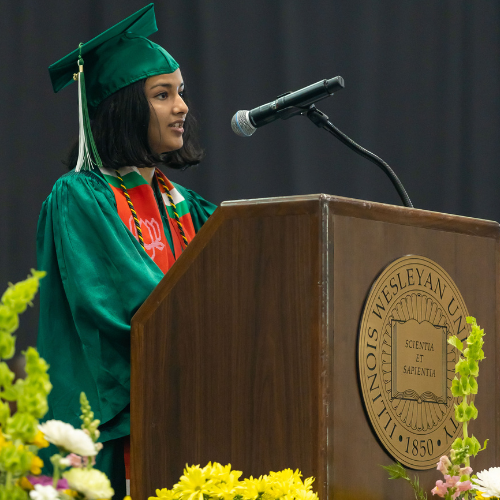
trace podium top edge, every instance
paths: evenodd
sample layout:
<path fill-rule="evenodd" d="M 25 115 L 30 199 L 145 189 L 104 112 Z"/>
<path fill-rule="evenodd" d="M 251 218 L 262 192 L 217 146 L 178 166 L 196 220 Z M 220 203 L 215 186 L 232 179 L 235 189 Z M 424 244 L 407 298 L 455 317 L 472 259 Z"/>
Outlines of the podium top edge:
<path fill-rule="evenodd" d="M 379 219 L 404 225 L 414 225 L 448 231 L 466 233 L 472 235 L 495 237 L 500 240 L 500 224 L 494 221 L 426 210 L 363 200 L 324 194 L 310 194 L 308 195 L 301 195 L 265 198 L 230 200 L 221 203 L 222 208 L 226 207 L 253 206 L 289 203 L 312 202 L 325 203 L 331 207 L 333 214 L 360 218 Z"/>

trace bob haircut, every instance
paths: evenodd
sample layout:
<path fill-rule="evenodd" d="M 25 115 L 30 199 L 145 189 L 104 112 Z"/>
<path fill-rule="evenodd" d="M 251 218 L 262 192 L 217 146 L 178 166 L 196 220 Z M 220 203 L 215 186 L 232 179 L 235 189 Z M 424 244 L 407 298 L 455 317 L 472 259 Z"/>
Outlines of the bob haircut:
<path fill-rule="evenodd" d="M 104 167 L 115 169 L 126 166 L 135 166 L 139 168 L 148 167 L 164 166 L 176 169 L 185 169 L 200 162 L 203 156 L 203 152 L 198 143 L 196 134 L 197 130 L 196 120 L 190 111 L 186 116 L 183 138 L 183 147 L 178 150 L 161 154 L 156 153 L 151 150 L 148 140 L 148 130 L 152 108 L 144 92 L 145 78 L 123 88 L 114 93 L 101 102 L 95 110 L 89 110 L 92 132 L 97 149 Z M 76 167 L 78 156 L 78 140 L 70 149 L 67 160 L 62 162 L 71 169 Z M 189 102 L 184 91 L 183 98 L 189 108 Z"/>

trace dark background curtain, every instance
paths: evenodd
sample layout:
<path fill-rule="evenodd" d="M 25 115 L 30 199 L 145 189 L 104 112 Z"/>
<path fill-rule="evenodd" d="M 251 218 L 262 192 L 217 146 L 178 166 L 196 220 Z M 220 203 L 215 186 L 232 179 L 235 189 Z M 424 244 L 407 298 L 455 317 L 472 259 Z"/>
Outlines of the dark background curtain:
<path fill-rule="evenodd" d="M 159 32 L 151 37 L 177 58 L 192 100 L 191 110 L 199 119 L 206 158 L 201 165 L 185 172 L 166 172 L 169 177 L 217 203 L 229 199 L 282 196 L 321 192 L 393 204 L 401 204 L 390 182 L 376 166 L 359 157 L 303 117 L 272 123 L 245 140 L 232 134 L 230 120 L 235 111 L 264 104 L 283 92 L 339 75 L 345 79 L 346 88 L 319 106 L 341 130 L 388 162 L 398 174 L 417 208 L 489 219 L 500 220 L 498 159 L 500 151 L 500 2 L 496 0 L 308 0 L 199 0 L 159 1 L 155 4 Z M 75 84 L 53 95 L 46 66 L 145 5 L 146 0 L 83 0 L 77 1 L 2 0 L 0 20 L 1 103 L 0 108 L 0 286 L 24 278 L 31 267 L 35 267 L 35 238 L 38 213 L 55 180 L 66 171 L 61 162 L 77 133 L 77 89 Z M 22 348 L 36 340 L 37 305 L 22 317 L 18 346 Z"/>

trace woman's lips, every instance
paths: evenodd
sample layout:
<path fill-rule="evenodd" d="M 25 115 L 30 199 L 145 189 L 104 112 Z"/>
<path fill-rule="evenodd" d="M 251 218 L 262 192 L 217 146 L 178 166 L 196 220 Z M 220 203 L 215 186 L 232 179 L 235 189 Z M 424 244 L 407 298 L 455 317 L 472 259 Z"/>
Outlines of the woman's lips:
<path fill-rule="evenodd" d="M 184 130 L 183 126 L 184 122 L 175 122 L 171 124 L 168 127 L 179 133 L 180 134 L 181 134 L 185 131 Z"/>

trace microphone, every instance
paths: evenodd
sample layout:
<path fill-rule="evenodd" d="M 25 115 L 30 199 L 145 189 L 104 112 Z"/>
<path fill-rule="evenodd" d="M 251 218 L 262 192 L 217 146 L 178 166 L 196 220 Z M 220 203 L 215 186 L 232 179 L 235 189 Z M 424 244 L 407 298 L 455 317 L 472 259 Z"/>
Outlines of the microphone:
<path fill-rule="evenodd" d="M 296 91 L 283 94 L 278 96 L 276 100 L 248 111 L 249 110 L 239 110 L 233 117 L 231 121 L 232 130 L 238 135 L 244 137 L 249 137 L 255 132 L 257 128 L 272 122 L 278 119 L 286 119 L 297 114 L 307 111 L 308 106 L 334 94 L 335 92 L 344 88 L 344 79 L 340 76 L 323 80 Z"/>

